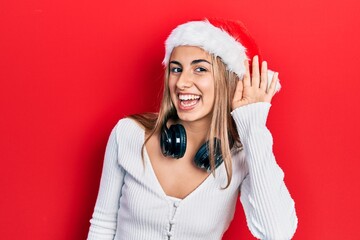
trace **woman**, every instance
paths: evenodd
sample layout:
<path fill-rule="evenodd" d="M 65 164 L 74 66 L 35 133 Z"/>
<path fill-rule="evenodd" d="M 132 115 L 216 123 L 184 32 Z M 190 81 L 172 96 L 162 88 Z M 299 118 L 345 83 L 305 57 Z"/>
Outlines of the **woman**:
<path fill-rule="evenodd" d="M 162 103 L 158 115 L 146 114 L 133 116 L 120 120 L 111 133 L 107 147 L 99 193 L 91 223 L 88 239 L 186 239 L 220 239 L 232 220 L 238 195 L 244 208 L 249 229 L 256 238 L 263 239 L 290 239 L 296 230 L 297 220 L 293 201 L 283 181 L 284 174 L 276 162 L 272 150 L 272 137 L 265 125 L 272 97 L 279 88 L 278 75 L 267 69 L 267 64 L 259 59 L 259 52 L 254 41 L 240 22 L 219 20 L 212 19 L 185 23 L 174 29 L 166 41 L 165 66 L 165 83 Z"/>

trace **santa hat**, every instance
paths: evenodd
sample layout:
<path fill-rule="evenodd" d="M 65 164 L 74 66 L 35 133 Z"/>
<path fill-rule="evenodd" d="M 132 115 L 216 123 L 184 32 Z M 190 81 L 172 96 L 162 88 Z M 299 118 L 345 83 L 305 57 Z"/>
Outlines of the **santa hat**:
<path fill-rule="evenodd" d="M 260 63 L 261 61 L 261 55 L 258 46 L 245 27 L 244 24 L 239 21 L 235 21 L 219 19 L 207 19 L 199 21 L 191 21 L 177 26 L 170 34 L 165 43 L 165 55 L 163 63 L 166 67 L 169 62 L 170 56 L 174 48 L 178 46 L 197 46 L 214 55 L 221 58 L 228 70 L 234 72 L 241 80 L 246 72 L 244 62 L 246 59 L 250 61 L 250 65 L 252 57 L 258 54 Z M 268 82 L 270 85 L 274 72 L 268 69 Z M 280 84 L 278 83 L 275 90 L 280 91 Z"/>

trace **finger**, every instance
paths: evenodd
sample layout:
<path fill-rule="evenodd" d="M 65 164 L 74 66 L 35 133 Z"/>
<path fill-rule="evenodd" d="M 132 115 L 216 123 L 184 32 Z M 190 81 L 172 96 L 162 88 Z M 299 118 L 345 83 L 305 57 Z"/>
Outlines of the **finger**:
<path fill-rule="evenodd" d="M 243 87 L 250 87 L 251 85 L 251 79 L 250 75 L 249 62 L 248 60 L 245 60 L 245 67 L 246 71 L 244 75 L 243 82 Z"/>
<path fill-rule="evenodd" d="M 279 73 L 277 72 L 275 72 L 272 79 L 271 83 L 267 92 L 272 95 L 274 95 L 276 91 L 276 86 L 278 81 L 278 77 Z"/>
<path fill-rule="evenodd" d="M 251 81 L 251 85 L 257 87 L 258 89 L 260 85 L 260 81 L 259 64 L 259 59 L 257 55 L 253 57 L 252 66 L 252 72 Z"/>
<path fill-rule="evenodd" d="M 260 78 L 261 78 L 260 84 L 260 88 L 266 92 L 267 91 L 268 83 L 267 65 L 267 62 L 265 61 L 263 61 L 261 67 L 261 74 Z"/>

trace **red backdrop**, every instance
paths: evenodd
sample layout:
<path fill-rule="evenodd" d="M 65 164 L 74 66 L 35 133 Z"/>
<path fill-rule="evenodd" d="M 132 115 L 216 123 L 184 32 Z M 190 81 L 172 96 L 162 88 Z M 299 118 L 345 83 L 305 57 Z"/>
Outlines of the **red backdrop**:
<path fill-rule="evenodd" d="M 360 155 L 359 96 L 360 82 L 359 77 L 360 33 L 359 1 L 354 0 L 334 1 L 318 0 L 287 1 L 283 0 L 261 1 L 199 1 L 185 0 L 178 2 L 154 0 L 150 1 L 80 1 L 16 0 L 18 1 L 0 1 L 0 156 L 1 163 L 0 174 L 0 239 L 74 240 L 85 239 L 97 194 L 105 146 L 110 131 L 119 118 L 132 113 L 156 110 L 162 79 L 163 42 L 171 29 L 178 24 L 190 19 L 207 17 L 223 17 L 242 20 L 255 38 L 271 68 L 280 72 L 283 89 L 274 99 L 268 125 L 273 134 L 275 155 L 286 174 L 285 180 L 296 202 L 299 225 L 294 239 L 360 239 L 358 228 L 360 211 L 357 203 L 360 192 L 358 176 Z M 247 229 L 241 205 L 238 204 L 236 216 L 224 239 L 253 239 Z"/>

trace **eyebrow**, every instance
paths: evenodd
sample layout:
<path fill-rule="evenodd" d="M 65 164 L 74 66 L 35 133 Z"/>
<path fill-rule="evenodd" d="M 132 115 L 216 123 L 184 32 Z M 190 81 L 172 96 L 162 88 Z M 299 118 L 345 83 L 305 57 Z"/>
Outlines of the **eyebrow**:
<path fill-rule="evenodd" d="M 191 63 L 191 65 L 193 65 L 203 62 L 205 62 L 211 65 L 212 65 L 210 62 L 204 59 L 195 59 L 197 60 L 193 60 Z M 170 65 L 172 62 L 172 64 L 176 64 L 182 66 L 180 62 L 176 61 L 170 61 Z"/>

